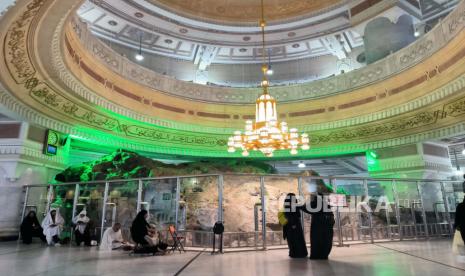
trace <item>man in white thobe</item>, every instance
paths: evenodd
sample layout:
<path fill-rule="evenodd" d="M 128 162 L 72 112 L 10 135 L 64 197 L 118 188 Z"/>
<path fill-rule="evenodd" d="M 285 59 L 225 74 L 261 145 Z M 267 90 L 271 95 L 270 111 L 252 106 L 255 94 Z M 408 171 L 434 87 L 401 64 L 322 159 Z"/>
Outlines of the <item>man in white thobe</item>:
<path fill-rule="evenodd" d="M 107 228 L 104 233 L 101 241 L 100 248 L 102 250 L 109 251 L 121 249 L 130 250 L 133 246 L 125 241 L 124 240 L 122 236 L 121 229 L 121 225 L 120 223 L 116 223 L 111 227 Z"/>
<path fill-rule="evenodd" d="M 60 235 L 63 228 L 64 223 L 64 219 L 63 218 L 60 214 L 58 209 L 51 209 L 48 213 L 47 215 L 42 222 L 43 234 L 46 236 L 47 244 L 50 245 L 60 246 Z"/>

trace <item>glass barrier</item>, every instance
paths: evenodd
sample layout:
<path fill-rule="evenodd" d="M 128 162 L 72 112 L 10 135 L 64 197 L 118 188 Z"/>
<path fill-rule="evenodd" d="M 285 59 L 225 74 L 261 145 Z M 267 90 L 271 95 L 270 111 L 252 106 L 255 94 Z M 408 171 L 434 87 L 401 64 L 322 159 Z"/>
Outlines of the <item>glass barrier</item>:
<path fill-rule="evenodd" d="M 329 195 L 329 200 L 335 215 L 334 241 L 340 245 L 346 243 L 369 242 L 417 238 L 451 236 L 456 206 L 464 197 L 462 182 L 445 181 L 440 183 L 425 181 L 390 179 L 385 180 L 323 177 L 319 179 L 314 177 L 241 175 L 217 176 L 176 177 L 147 180 L 134 180 L 64 185 L 40 186 L 29 186 L 27 199 L 23 207 L 26 215 L 31 210 L 36 210 L 39 220 L 43 219 L 48 207 L 60 208 L 60 212 L 65 220 L 64 236 L 73 236 L 72 217 L 85 209 L 91 221 L 90 225 L 92 238 L 99 241 L 103 228 L 109 227 L 119 221 L 122 225 L 125 238 L 130 239 L 129 229 L 136 215 L 138 209 L 146 209 L 149 213 L 149 223 L 153 223 L 165 236 L 165 240 L 172 241 L 168 231 L 168 225 L 175 225 L 179 233 L 184 236 L 186 246 L 201 247 L 211 247 L 214 236 L 211 229 L 217 220 L 224 221 L 225 230 L 223 242 L 224 248 L 261 248 L 286 245 L 278 218 L 278 212 L 283 208 L 285 196 L 289 193 L 303 196 L 307 202 L 311 194 L 317 192 Z M 302 223 L 306 241 L 309 243 L 311 219 L 311 215 L 303 214 Z"/>
<path fill-rule="evenodd" d="M 109 186 L 105 210 L 103 226 L 104 229 L 113 226 L 114 223 L 119 222 L 122 227 L 122 234 L 125 239 L 129 240 L 130 236 L 130 228 L 137 213 L 137 204 L 139 184 L 139 180 L 131 180 L 133 181 L 115 182 L 109 183 Z"/>
<path fill-rule="evenodd" d="M 424 217 L 423 212 L 423 201 L 420 195 L 419 190 L 419 183 L 415 181 L 405 181 L 396 181 L 395 186 L 399 203 L 398 204 L 400 220 L 401 236 L 402 239 L 409 238 L 414 238 L 423 236 L 427 236 L 427 229 L 425 229 Z"/>
<path fill-rule="evenodd" d="M 176 225 L 177 178 L 166 178 L 168 179 L 149 180 L 143 181 L 142 198 L 141 196 L 140 208 L 149 211 L 149 223 L 155 224 L 159 231 L 167 230 L 170 225 Z M 177 226 L 178 230 L 182 229 L 179 224 Z"/>
<path fill-rule="evenodd" d="M 90 230 L 92 240 L 100 241 L 101 237 L 103 233 L 102 228 L 102 218 L 104 202 L 105 187 L 105 183 L 95 183 L 91 184 L 79 184 L 79 194 L 77 195 L 76 208 L 76 215 L 80 212 L 85 209 L 90 220 L 88 226 Z"/>
<path fill-rule="evenodd" d="M 228 234 L 224 236 L 224 248 L 250 247 L 263 247 L 262 208 L 260 176 L 243 176 L 225 175 L 223 182 L 223 217 L 225 230 Z"/>
<path fill-rule="evenodd" d="M 464 189 L 462 182 L 445 182 L 444 184 L 443 182 L 444 190 L 444 197 L 446 200 L 448 205 L 449 211 L 449 215 L 451 222 L 452 225 L 455 220 L 455 217 L 456 207 L 459 203 L 463 201 L 465 196 Z"/>
<path fill-rule="evenodd" d="M 49 186 L 42 186 L 38 187 L 34 186 L 28 188 L 28 196 L 27 201 L 25 204 L 25 210 L 24 214 L 25 216 L 31 211 L 35 211 L 40 224 L 44 218 L 47 211 L 48 205 L 48 198 Z"/>
<path fill-rule="evenodd" d="M 372 213 L 373 235 L 375 240 L 391 240 L 399 238 L 396 214 L 395 211 L 395 197 L 393 193 L 391 181 L 367 181 L 367 188 L 370 206 Z"/>
<path fill-rule="evenodd" d="M 288 193 L 292 193 L 298 196 L 300 195 L 299 188 L 299 179 L 296 177 L 282 177 L 266 176 L 264 179 L 264 190 L 266 213 L 266 227 L 267 235 L 266 240 L 267 246 L 282 245 L 287 245 L 287 242 L 283 238 L 282 227 L 279 223 L 278 216 L 278 212 L 284 208 L 284 201 Z M 309 241 L 309 235 L 305 240 Z"/>
<path fill-rule="evenodd" d="M 339 207 L 340 220 L 341 226 L 342 238 L 345 242 L 360 241 L 371 242 L 372 238 L 371 227 L 370 229 L 371 222 L 370 203 L 366 195 L 365 185 L 363 180 L 353 180 L 333 179 L 337 187 L 337 194 L 343 194 L 345 197 L 345 207 Z"/>
<path fill-rule="evenodd" d="M 178 215 L 178 226 L 181 231 L 185 229 L 186 237 L 185 241 L 188 246 L 198 246 L 211 247 L 213 240 L 212 230 L 216 221 L 218 221 L 219 203 L 218 176 L 207 176 L 203 177 L 196 177 L 180 178 L 180 185 L 179 206 Z"/>
<path fill-rule="evenodd" d="M 72 238 L 73 234 L 73 228 L 74 230 L 72 219 L 75 214 L 73 214 L 73 209 L 74 197 L 76 189 L 76 185 L 54 185 L 53 188 L 53 192 L 51 197 L 50 208 L 58 208 L 62 217 L 63 217 L 65 222 L 61 238 Z"/>

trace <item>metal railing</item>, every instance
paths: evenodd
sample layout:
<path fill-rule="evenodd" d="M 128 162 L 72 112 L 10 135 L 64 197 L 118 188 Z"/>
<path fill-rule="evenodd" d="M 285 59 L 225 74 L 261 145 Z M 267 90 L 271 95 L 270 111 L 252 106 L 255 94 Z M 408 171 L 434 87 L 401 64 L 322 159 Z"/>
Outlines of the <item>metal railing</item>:
<path fill-rule="evenodd" d="M 52 207 L 58 207 L 69 224 L 80 208 L 86 208 L 95 224 L 95 228 L 103 229 L 118 221 L 127 229 L 138 211 L 146 208 L 151 215 L 151 220 L 163 231 L 169 225 L 174 225 L 185 238 L 184 242 L 187 247 L 210 247 L 214 238 L 211 229 L 215 221 L 225 221 L 224 248 L 246 248 L 265 249 L 269 246 L 281 246 L 286 244 L 277 220 L 276 214 L 281 205 L 279 199 L 290 191 L 304 196 L 308 194 L 307 187 L 318 181 L 337 194 L 343 195 L 346 201 L 342 206 L 333 206 L 336 222 L 334 229 L 334 243 L 340 246 L 350 243 L 369 243 L 410 239 L 425 239 L 433 237 L 448 237 L 453 233 L 452 222 L 455 212 L 455 206 L 463 197 L 461 182 L 449 180 L 425 179 L 398 179 L 386 178 L 290 176 L 285 175 L 215 174 L 181 176 L 55 184 L 31 185 L 24 186 L 23 218 L 28 210 L 33 209 L 39 214 L 44 214 Z M 363 211 L 368 206 L 380 202 L 385 208 L 380 211 Z M 302 219 L 304 231 L 308 239 L 310 218 L 307 214 Z M 381 202 L 382 197 L 386 197 L 385 203 Z"/>

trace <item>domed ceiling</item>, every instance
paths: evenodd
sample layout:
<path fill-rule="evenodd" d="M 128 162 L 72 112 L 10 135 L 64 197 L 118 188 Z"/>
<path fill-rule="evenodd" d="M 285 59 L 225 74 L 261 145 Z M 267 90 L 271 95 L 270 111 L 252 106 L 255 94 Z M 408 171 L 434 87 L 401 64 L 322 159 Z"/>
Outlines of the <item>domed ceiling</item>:
<path fill-rule="evenodd" d="M 152 45 L 144 39 L 144 49 L 171 38 L 174 51 L 180 50 L 182 27 L 186 29 L 184 41 L 192 40 L 199 47 L 223 48 L 235 46 L 210 43 L 206 45 L 189 37 L 218 38 L 220 34 L 204 26 L 205 35 L 192 26 L 153 14 L 138 4 L 152 4 L 145 0 L 93 0 L 78 2 L 74 0 L 21 0 L 1 18 L 0 67 L 5 69 L 0 75 L 0 106 L 30 124 L 59 131 L 91 150 L 104 147 L 124 148 L 141 152 L 148 152 L 180 159 L 188 157 L 239 158 L 241 154 L 228 154 L 227 149 L 228 138 L 234 130 L 243 129 L 245 120 L 254 120 L 254 101 L 261 89 L 208 86 L 183 81 L 151 71 L 115 51 L 96 37 L 95 33 L 131 42 L 129 29 L 136 28 L 152 35 Z M 273 87 L 269 93 L 278 100 L 278 118 L 310 135 L 312 150 L 299 152 L 298 158 L 360 153 L 369 150 L 441 138 L 465 132 L 465 20 L 465 2 L 461 1 L 457 8 L 429 32 L 410 45 L 377 62 L 347 73 L 308 83 Z M 243 45 L 249 43 L 255 48 L 252 35 L 258 28 L 207 23 L 227 29 L 233 27 L 225 36 Z M 283 41 L 290 44 L 289 32 L 295 32 L 296 38 L 308 42 L 311 38 L 304 39 L 304 28 L 289 27 L 290 22 L 270 26 L 282 29 L 283 38 L 278 37 L 275 31 L 269 29 L 270 41 Z M 335 54 L 341 55 L 351 50 L 335 46 L 342 45 L 333 32 L 325 35 L 327 46 Z M 200 54 L 197 58 L 205 65 L 209 54 Z M 275 158 L 292 158 L 283 152 Z M 250 36 L 252 41 L 243 41 L 242 36 Z M 264 158 L 257 153 L 249 158 Z M 339 38 L 346 38 L 346 32 Z"/>
<path fill-rule="evenodd" d="M 260 4 L 260 0 L 197 0 L 193 1 L 179 0 L 148 0 L 156 5 L 160 5 L 174 12 L 178 12 L 190 17 L 206 19 L 207 20 L 225 22 L 235 24 L 247 22 L 257 22 L 261 11 Z M 268 21 L 285 20 L 305 15 L 317 13 L 321 10 L 326 9 L 345 2 L 340 0 L 267 0 L 264 4 Z"/>

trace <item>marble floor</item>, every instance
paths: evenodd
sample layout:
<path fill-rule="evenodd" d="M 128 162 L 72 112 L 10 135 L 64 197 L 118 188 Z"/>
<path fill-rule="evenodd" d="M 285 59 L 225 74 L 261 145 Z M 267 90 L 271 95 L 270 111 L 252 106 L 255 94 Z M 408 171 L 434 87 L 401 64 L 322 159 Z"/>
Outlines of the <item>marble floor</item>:
<path fill-rule="evenodd" d="M 164 256 L 130 256 L 126 253 L 120 252 L 99 252 L 96 248 L 56 247 L 48 247 L 38 244 L 27 246 L 13 242 L 0 243 L 0 275 L 164 275 L 232 275 L 236 276 L 259 275 L 365 275 L 394 276 L 417 275 L 425 276 L 450 275 L 465 275 L 465 263 L 459 262 L 451 252 L 451 242 L 447 240 L 433 240 L 431 241 L 411 241 L 357 245 L 334 249 L 329 261 L 311 261 L 307 259 L 292 260 L 287 257 L 287 250 L 276 250 L 228 253 L 221 255 L 211 255 L 207 252 L 197 252 L 177 253 Z"/>

